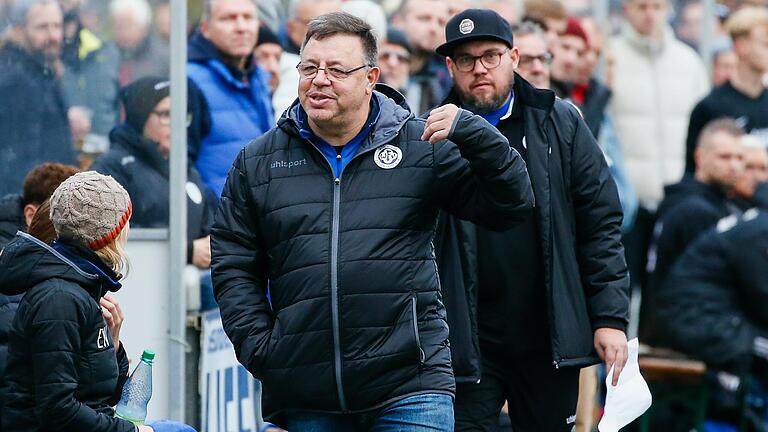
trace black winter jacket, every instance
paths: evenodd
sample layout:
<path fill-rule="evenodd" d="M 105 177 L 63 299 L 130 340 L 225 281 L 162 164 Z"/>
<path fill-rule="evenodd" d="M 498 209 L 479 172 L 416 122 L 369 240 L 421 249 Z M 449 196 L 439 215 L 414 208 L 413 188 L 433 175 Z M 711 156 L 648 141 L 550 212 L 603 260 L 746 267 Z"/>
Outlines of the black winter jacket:
<path fill-rule="evenodd" d="M 297 102 L 283 115 L 276 128 L 244 147 L 230 172 L 212 231 L 214 289 L 226 332 L 235 347 L 239 361 L 264 384 L 265 410 L 268 416 L 280 410 L 295 409 L 342 413 L 370 410 L 410 395 L 454 392 L 445 311 L 441 298 L 432 242 L 439 208 L 500 230 L 510 226 L 530 209 L 533 198 L 524 162 L 503 137 L 482 118 L 461 110 L 450 139 L 433 145 L 420 140 L 425 122 L 412 115 L 398 92 L 381 85 L 374 93 L 380 108 L 380 116 L 359 151 L 336 180 L 323 153 L 299 135 Z"/>
<path fill-rule="evenodd" d="M 110 133 L 111 149 L 94 162 L 91 169 L 113 177 L 124 187 L 131 197 L 133 205 L 133 213 L 131 219 L 131 226 L 147 228 L 168 227 L 170 195 L 169 182 L 169 161 L 163 157 L 158 148 L 158 144 L 145 138 L 132 127 L 125 123 L 114 128 Z M 213 214 L 217 199 L 204 184 L 199 174 L 192 164 L 188 164 L 186 192 L 187 196 L 187 219 L 188 261 L 191 260 L 192 240 L 207 236 L 213 221 Z"/>
<path fill-rule="evenodd" d="M 582 367 L 599 361 L 593 346 L 593 331 L 604 326 L 625 330 L 628 321 L 629 301 L 629 280 L 621 238 L 622 211 L 616 187 L 600 149 L 574 106 L 555 97 L 553 91 L 537 89 L 516 74 L 514 87 L 516 102 L 522 104 L 527 152 L 527 165 L 536 201 L 534 212 L 541 238 L 543 278 L 548 310 L 541 313 L 547 313 L 551 338 L 552 362 L 554 367 Z M 435 243 L 442 288 L 448 312 L 454 368 L 457 382 L 477 382 L 482 376 L 476 313 L 478 282 L 477 236 L 474 225 L 449 217 L 442 217 Z M 454 91 L 444 103 L 456 103 L 459 99 Z"/>
<path fill-rule="evenodd" d="M 673 196 L 674 204 L 665 209 L 663 216 L 657 220 L 649 256 L 649 282 L 652 287 L 660 287 L 674 263 L 691 243 L 701 234 L 714 226 L 722 218 L 742 211 L 728 199 L 718 186 L 705 184 L 694 180 L 689 186 L 689 190 L 684 197 Z M 666 197 L 662 204 L 666 207 Z"/>
<path fill-rule="evenodd" d="M 0 196 L 19 192 L 22 188 L 24 176 L 36 165 L 48 161 L 77 165 L 75 150 L 72 143 L 66 104 L 59 79 L 51 68 L 46 67 L 40 59 L 11 43 L 6 43 L 0 50 L 0 118 L 0 140 L 2 151 L 0 151 Z"/>
<path fill-rule="evenodd" d="M 132 423 L 114 417 L 112 406 L 117 403 L 128 372 L 128 363 L 123 347 L 116 353 L 111 335 L 98 302 L 106 291 L 119 289 L 119 283 L 114 282 L 115 275 L 101 263 L 93 252 L 81 247 L 62 244 L 55 249 L 25 233 L 20 233 L 0 254 L 0 288 L 5 295 L 24 294 L 11 327 L 8 362 L 4 386 L 6 396 L 2 414 L 3 432 L 68 431 L 131 432 L 135 429 Z"/>
<path fill-rule="evenodd" d="M 768 228 L 768 213 L 750 209 L 740 218 L 730 216 L 720 221 L 716 227 L 699 237 L 676 262 L 665 282 L 656 302 L 659 330 L 665 345 L 701 359 L 711 366 L 727 369 L 740 373 L 748 371 L 752 357 L 754 340 L 756 336 L 768 337 Z"/>
<path fill-rule="evenodd" d="M 0 199 L 0 250 L 15 237 L 17 230 L 26 231 L 26 222 L 23 209 L 24 208 L 23 197 L 18 194 L 10 194 Z"/>

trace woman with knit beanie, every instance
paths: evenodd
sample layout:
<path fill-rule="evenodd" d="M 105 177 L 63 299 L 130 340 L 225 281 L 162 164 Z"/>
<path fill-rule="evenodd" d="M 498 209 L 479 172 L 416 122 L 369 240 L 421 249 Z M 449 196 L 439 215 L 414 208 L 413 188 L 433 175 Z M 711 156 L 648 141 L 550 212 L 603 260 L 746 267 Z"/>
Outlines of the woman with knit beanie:
<path fill-rule="evenodd" d="M 76 174 L 62 183 L 50 197 L 50 216 L 57 238 L 49 245 L 28 234 L 20 233 L 0 254 L 0 286 L 3 294 L 24 294 L 10 331 L 8 362 L 6 373 L 6 398 L 2 416 L 2 431 L 67 431 L 118 432 L 184 430 L 180 428 L 139 426 L 115 417 L 112 407 L 118 402 L 128 371 L 128 361 L 119 336 L 123 316 L 117 305 L 103 301 L 107 293 L 120 289 L 120 273 L 126 264 L 124 250 L 128 235 L 132 206 L 128 193 L 111 177 L 91 171 Z"/>

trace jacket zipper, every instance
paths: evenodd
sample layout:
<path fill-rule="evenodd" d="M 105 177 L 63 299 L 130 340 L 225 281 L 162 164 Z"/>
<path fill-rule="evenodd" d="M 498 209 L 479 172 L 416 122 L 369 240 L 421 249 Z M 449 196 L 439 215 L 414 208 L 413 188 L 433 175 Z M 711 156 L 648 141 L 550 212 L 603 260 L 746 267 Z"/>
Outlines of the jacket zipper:
<path fill-rule="evenodd" d="M 334 344 L 334 353 L 335 357 L 334 362 L 337 389 L 341 410 L 347 412 L 347 406 L 343 386 L 341 372 L 341 355 L 339 321 L 338 290 L 338 258 L 339 226 L 340 192 L 341 182 L 340 177 L 334 178 L 333 195 L 333 210 L 331 234 L 331 302 L 332 324 Z"/>
<path fill-rule="evenodd" d="M 425 362 L 425 354 L 422 348 L 420 341 L 418 326 L 417 311 L 417 300 L 415 292 L 411 298 L 411 306 L 412 316 L 413 330 L 415 337 L 417 347 L 419 351 L 419 361 L 421 367 Z"/>
<path fill-rule="evenodd" d="M 343 387 L 341 360 L 341 354 L 339 320 L 338 289 L 338 251 L 340 216 L 341 184 L 342 170 L 336 178 L 334 174 L 333 166 L 323 153 L 310 142 L 309 145 L 316 150 L 327 163 L 333 177 L 333 208 L 331 232 L 331 303 L 332 327 L 334 346 L 334 364 L 335 378 L 340 408 L 342 412 L 348 412 L 347 403 Z M 354 160 L 363 155 L 373 151 L 377 148 L 371 148 L 357 154 L 351 158 L 347 165 L 351 164 Z M 395 133 L 395 137 L 400 133 Z"/>

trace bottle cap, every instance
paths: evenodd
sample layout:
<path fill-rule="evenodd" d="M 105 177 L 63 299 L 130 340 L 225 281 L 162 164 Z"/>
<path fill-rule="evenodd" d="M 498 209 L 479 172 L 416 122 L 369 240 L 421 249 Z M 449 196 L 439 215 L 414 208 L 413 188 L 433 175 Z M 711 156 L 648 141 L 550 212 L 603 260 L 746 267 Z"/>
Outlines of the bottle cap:
<path fill-rule="evenodd" d="M 149 362 L 153 362 L 152 361 L 155 357 L 155 352 L 151 350 L 147 349 L 143 352 L 142 356 L 142 360 L 145 360 Z"/>

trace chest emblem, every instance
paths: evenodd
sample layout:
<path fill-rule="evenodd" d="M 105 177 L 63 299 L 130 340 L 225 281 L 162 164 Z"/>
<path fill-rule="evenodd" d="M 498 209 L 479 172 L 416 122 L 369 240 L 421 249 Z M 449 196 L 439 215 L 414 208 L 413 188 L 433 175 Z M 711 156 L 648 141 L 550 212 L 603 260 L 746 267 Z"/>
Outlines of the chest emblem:
<path fill-rule="evenodd" d="M 391 145 L 385 145 L 376 149 L 374 156 L 374 161 L 376 165 L 383 169 L 391 169 L 396 167 L 402 160 L 402 150 L 398 147 Z"/>

